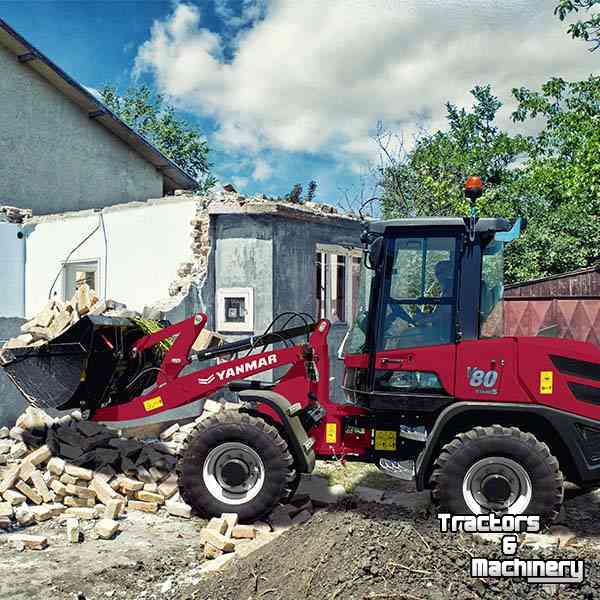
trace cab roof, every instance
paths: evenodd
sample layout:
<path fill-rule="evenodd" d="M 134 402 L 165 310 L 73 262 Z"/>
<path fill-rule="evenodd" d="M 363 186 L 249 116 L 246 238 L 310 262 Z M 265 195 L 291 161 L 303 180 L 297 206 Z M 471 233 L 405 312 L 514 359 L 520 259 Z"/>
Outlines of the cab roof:
<path fill-rule="evenodd" d="M 466 229 L 465 218 L 459 217 L 421 217 L 417 218 L 407 218 L 375 221 L 368 224 L 369 231 L 383 234 L 388 229 L 394 228 L 447 229 L 461 228 Z M 476 224 L 475 231 L 479 233 L 490 232 L 490 233 L 510 231 L 512 226 L 510 222 L 503 218 L 479 218 Z"/>

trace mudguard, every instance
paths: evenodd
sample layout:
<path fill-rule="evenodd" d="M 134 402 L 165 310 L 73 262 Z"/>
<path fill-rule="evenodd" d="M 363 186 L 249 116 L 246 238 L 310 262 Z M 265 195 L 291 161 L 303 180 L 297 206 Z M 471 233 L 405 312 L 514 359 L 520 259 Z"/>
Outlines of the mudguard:
<path fill-rule="evenodd" d="M 297 415 L 293 413 L 291 404 L 285 397 L 275 392 L 266 390 L 245 390 L 238 393 L 240 401 L 266 405 L 277 415 L 286 435 L 286 441 L 295 460 L 297 471 L 301 473 L 310 473 L 314 470 L 316 458 L 314 450 L 314 439 L 308 435 Z"/>

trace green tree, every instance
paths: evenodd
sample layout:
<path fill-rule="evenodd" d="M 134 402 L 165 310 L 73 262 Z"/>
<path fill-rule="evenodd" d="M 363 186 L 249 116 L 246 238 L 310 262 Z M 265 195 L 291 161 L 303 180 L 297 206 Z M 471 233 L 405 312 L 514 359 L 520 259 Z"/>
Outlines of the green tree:
<path fill-rule="evenodd" d="M 584 20 L 578 20 L 574 23 L 570 24 L 567 31 L 574 39 L 580 39 L 594 44 L 590 49 L 592 52 L 600 47 L 600 10 L 592 14 L 591 13 L 589 18 Z M 581 10 L 590 11 L 595 6 L 600 8 L 600 0 L 561 0 L 554 9 L 554 13 L 562 22 L 572 13 L 577 13 Z"/>
<path fill-rule="evenodd" d="M 198 129 L 177 116 L 174 107 L 167 103 L 161 95 L 154 94 L 150 88 L 144 85 L 128 89 L 121 97 L 114 86 L 106 85 L 100 91 L 102 102 L 114 113 L 137 132 L 144 137 L 181 168 L 199 181 L 199 192 L 206 191 L 215 185 L 216 179 L 210 174 L 209 149 L 207 142 Z"/>
<path fill-rule="evenodd" d="M 532 213 L 530 217 L 531 225 L 522 240 L 511 246 L 512 258 L 510 265 L 511 279 L 522 279 L 558 273 L 586 266 L 600 256 L 600 77 L 592 76 L 581 82 L 568 82 L 559 78 L 552 78 L 537 91 L 521 88 L 512 91 L 519 104 L 512 117 L 518 124 L 533 119 L 544 121 L 544 127 L 538 134 L 528 139 L 528 158 L 521 171 L 514 193 L 521 199 L 528 198 Z"/>
<path fill-rule="evenodd" d="M 318 184 L 315 180 L 311 180 L 308 185 L 308 187 L 305 199 L 306 202 L 314 202 L 315 200 L 316 192 Z"/>
<path fill-rule="evenodd" d="M 487 214 L 500 210 L 504 213 L 515 214 L 514 198 L 506 193 L 516 176 L 510 167 L 526 147 L 525 140 L 520 136 L 512 136 L 499 130 L 494 122 L 501 103 L 491 92 L 490 86 L 474 88 L 471 92 L 475 100 L 471 110 L 461 109 L 450 103 L 446 104 L 448 129 L 422 135 L 411 150 L 405 153 L 396 161 L 384 147 L 387 160 L 381 171 L 381 183 L 383 188 L 382 205 L 385 217 L 466 214 L 468 205 L 464 198 L 463 185 L 468 175 L 480 175 L 486 183 L 486 192 L 479 204 L 480 213 Z"/>
<path fill-rule="evenodd" d="M 302 202 L 302 192 L 303 188 L 302 185 L 297 183 L 293 187 L 289 194 L 284 198 L 289 202 L 299 204 Z"/>

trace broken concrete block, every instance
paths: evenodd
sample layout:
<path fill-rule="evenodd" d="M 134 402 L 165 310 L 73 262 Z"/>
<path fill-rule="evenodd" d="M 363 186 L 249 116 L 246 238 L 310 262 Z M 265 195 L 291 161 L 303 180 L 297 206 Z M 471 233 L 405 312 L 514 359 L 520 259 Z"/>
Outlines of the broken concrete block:
<path fill-rule="evenodd" d="M 159 484 L 158 489 L 159 493 L 163 495 L 166 498 L 171 498 L 178 490 L 178 479 L 176 473 L 171 473 L 164 481 Z"/>
<path fill-rule="evenodd" d="M 94 530 L 97 535 L 102 539 L 112 539 L 116 533 L 119 529 L 119 523 L 113 520 L 107 518 L 103 518 L 98 521 L 95 526 Z"/>
<path fill-rule="evenodd" d="M 176 516 L 184 518 L 191 518 L 192 514 L 192 510 L 190 506 L 184 502 L 168 501 L 165 504 L 165 508 L 170 515 Z"/>
<path fill-rule="evenodd" d="M 55 429 L 55 433 L 57 438 L 62 442 L 71 446 L 80 447 L 83 441 L 82 437 L 75 428 L 76 427 L 71 426 L 61 425 Z"/>
<path fill-rule="evenodd" d="M 22 526 L 26 526 L 34 523 L 34 517 L 32 513 L 30 508 L 26 506 L 19 506 L 15 511 L 14 515 L 16 520 Z"/>
<path fill-rule="evenodd" d="M 0 443 L 0 453 L 1 455 L 5 455 L 9 454 L 10 451 L 14 442 L 13 440 L 1 440 Z"/>
<path fill-rule="evenodd" d="M 87 437 L 92 437 L 100 433 L 106 434 L 107 432 L 104 426 L 94 422 L 88 421 L 81 421 L 76 423 L 76 429 L 82 434 Z"/>
<path fill-rule="evenodd" d="M 255 539 L 256 535 L 256 531 L 254 527 L 250 525 L 235 525 L 232 529 L 231 533 L 231 537 L 235 539 Z"/>
<path fill-rule="evenodd" d="M 136 499 L 146 502 L 152 502 L 156 503 L 160 505 L 164 504 L 165 501 L 163 496 L 159 494 L 153 493 L 142 490 L 137 492 L 136 493 Z"/>
<path fill-rule="evenodd" d="M 22 436 L 24 431 L 22 428 L 15 426 L 10 429 L 9 434 L 10 439 L 11 439 L 18 442 L 22 441 Z"/>
<path fill-rule="evenodd" d="M 72 496 L 65 496 L 62 501 L 64 505 L 71 507 L 84 507 L 91 508 L 95 506 L 95 499 L 91 498 L 83 498 Z"/>
<path fill-rule="evenodd" d="M 41 505 L 46 507 L 47 509 L 51 511 L 52 515 L 52 517 L 56 517 L 63 513 L 66 509 L 66 507 L 61 503 L 54 502 L 49 504 Z"/>
<path fill-rule="evenodd" d="M 54 318 L 48 328 L 48 333 L 51 338 L 57 337 L 61 332 L 71 325 L 72 319 L 71 313 L 65 310 L 55 314 Z M 30 333 L 34 333 L 32 330 Z"/>
<path fill-rule="evenodd" d="M 14 512 L 13 506 L 10 502 L 6 501 L 7 502 L 0 502 L 0 517 L 12 517 Z"/>
<path fill-rule="evenodd" d="M 222 513 L 221 517 L 225 522 L 227 526 L 226 532 L 223 534 L 227 537 L 231 537 L 231 533 L 233 529 L 237 524 L 238 520 L 238 516 L 237 513 Z"/>
<path fill-rule="evenodd" d="M 115 490 L 112 489 L 111 486 L 100 479 L 96 476 L 91 482 L 89 486 L 89 490 L 93 492 L 103 504 L 107 505 L 111 500 L 116 498 L 120 500 L 120 497 Z"/>
<path fill-rule="evenodd" d="M 143 490 L 144 483 L 140 481 L 135 480 L 128 478 L 121 478 L 119 486 L 122 490 L 130 492 L 135 492 Z"/>
<path fill-rule="evenodd" d="M 27 446 L 23 442 L 19 442 L 13 445 L 11 449 L 9 454 L 12 459 L 19 459 L 27 455 L 28 451 Z"/>
<path fill-rule="evenodd" d="M 48 539 L 44 536 L 31 535 L 21 534 L 12 534 L 6 538 L 12 543 L 16 544 L 21 543 L 27 548 L 35 550 L 41 550 L 48 546 Z"/>
<path fill-rule="evenodd" d="M 9 428 L 5 426 L 1 427 L 0 428 L 0 439 L 3 439 L 8 438 L 9 434 Z"/>
<path fill-rule="evenodd" d="M 66 523 L 67 537 L 68 543 L 79 543 L 82 537 L 79 523 L 79 519 L 75 518 L 67 518 Z"/>
<path fill-rule="evenodd" d="M 67 486 L 60 481 L 58 480 L 54 480 L 50 483 L 50 487 L 52 491 L 54 491 L 57 496 L 66 496 L 67 494 Z M 68 484 L 71 485 L 73 484 Z"/>
<path fill-rule="evenodd" d="M 175 423 L 160 433 L 159 437 L 161 440 L 166 441 L 174 435 L 179 429 L 179 424 Z"/>
<path fill-rule="evenodd" d="M 93 520 L 97 518 L 98 514 L 95 508 L 89 507 L 68 507 L 61 516 L 65 518 L 72 517 L 76 517 L 83 520 Z"/>
<path fill-rule="evenodd" d="M 47 466 L 47 470 L 54 475 L 60 477 L 64 472 L 66 464 L 64 460 L 58 457 L 52 457 L 48 462 Z"/>
<path fill-rule="evenodd" d="M 137 510 L 150 513 L 157 513 L 159 506 L 156 502 L 148 502 L 136 500 L 129 500 L 127 504 L 127 509 Z"/>
<path fill-rule="evenodd" d="M 44 502 L 49 502 L 51 498 L 50 497 L 50 493 L 45 481 L 44 480 L 42 474 L 39 470 L 34 470 L 31 475 L 31 480 L 35 488 L 35 489 L 42 498 Z"/>
<path fill-rule="evenodd" d="M 47 445 L 42 446 L 28 455 L 27 461 L 36 466 L 46 462 L 50 459 L 52 455 Z"/>
<path fill-rule="evenodd" d="M 200 537 L 201 541 L 205 544 L 210 544 L 219 549 L 225 552 L 233 552 L 235 547 L 232 541 L 224 535 L 212 530 L 213 529 L 205 528 L 200 532 Z"/>
<path fill-rule="evenodd" d="M 148 492 L 156 494 L 158 493 L 158 485 L 154 482 L 152 483 L 148 483 L 144 484 L 143 492 Z"/>
<path fill-rule="evenodd" d="M 77 478 L 72 476 L 67 473 L 63 473 L 60 477 L 59 481 L 64 484 L 67 485 L 72 484 L 76 484 L 78 480 Z"/>
<path fill-rule="evenodd" d="M 70 475 L 78 479 L 89 481 L 93 479 L 94 474 L 92 470 L 79 467 L 74 465 L 66 464 L 65 468 L 65 472 Z"/>
<path fill-rule="evenodd" d="M 124 500 L 114 499 L 110 500 L 105 507 L 103 516 L 108 519 L 115 520 L 122 512 L 124 508 Z"/>
<path fill-rule="evenodd" d="M 26 501 L 26 497 L 19 492 L 12 490 L 7 490 L 3 495 L 4 499 L 8 502 L 13 506 L 18 506 L 22 504 Z"/>
<path fill-rule="evenodd" d="M 7 530 L 11 528 L 12 524 L 12 520 L 8 517 L 0 517 L 0 530 Z"/>
<path fill-rule="evenodd" d="M 92 489 L 85 487 L 77 485 L 72 484 L 68 484 L 66 487 L 67 494 L 72 496 L 76 496 L 80 498 L 88 499 L 96 497 L 96 492 Z"/>
<path fill-rule="evenodd" d="M 72 460 L 79 458 L 83 454 L 83 450 L 79 447 L 78 447 L 63 443 L 60 443 L 58 451 L 60 455 Z"/>
<path fill-rule="evenodd" d="M 30 509 L 32 514 L 34 518 L 37 523 L 49 520 L 53 517 L 53 513 L 51 509 L 49 509 L 45 504 L 40 506 L 35 506 Z"/>
<path fill-rule="evenodd" d="M 19 476 L 22 480 L 27 482 L 30 478 L 33 472 L 37 470 L 35 466 L 26 459 L 20 463 Z"/>
<path fill-rule="evenodd" d="M 37 505 L 42 504 L 43 500 L 42 496 L 34 489 L 29 486 L 28 484 L 21 480 L 19 480 L 14 487 L 28 498 Z"/>
<path fill-rule="evenodd" d="M 213 517 L 209 521 L 206 528 L 216 532 L 220 534 L 224 534 L 227 530 L 227 525 L 226 521 L 222 518 Z"/>

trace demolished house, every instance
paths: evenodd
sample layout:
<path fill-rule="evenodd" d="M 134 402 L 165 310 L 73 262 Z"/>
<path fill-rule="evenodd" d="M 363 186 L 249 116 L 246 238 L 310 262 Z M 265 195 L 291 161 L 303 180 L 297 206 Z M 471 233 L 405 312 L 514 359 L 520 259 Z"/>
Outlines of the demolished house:
<path fill-rule="evenodd" d="M 97 311 L 102 301 L 111 300 L 120 307 L 146 318 L 175 322 L 202 311 L 209 316 L 208 328 L 230 340 L 262 333 L 280 311 L 296 311 L 330 319 L 334 325 L 330 336 L 332 358 L 346 331 L 357 305 L 358 277 L 361 254 L 358 243 L 362 226 L 358 218 L 338 213 L 334 207 L 312 203 L 300 205 L 268 199 L 261 195 L 246 197 L 234 191 L 213 191 L 206 195 L 193 195 L 180 192 L 173 196 L 106 207 L 101 211 L 85 210 L 26 218 L 11 234 L 23 247 L 13 265 L 20 273 L 17 278 L 22 282 L 22 312 L 4 320 L 14 323 L 9 335 L 0 336 L 5 339 L 31 334 L 31 324 L 24 324 L 48 307 L 62 320 L 63 327 L 44 335 L 40 333 L 42 339 L 56 335 L 68 325 L 64 311 L 74 312 L 70 303 L 81 285 L 92 292 L 91 309 Z M 18 397 L 14 397 L 13 413 L 1 416 L 7 423 L 25 407 Z M 36 343 L 36 338 L 22 337 L 28 343 Z M 332 376 L 340 375 L 334 365 Z M 24 331 L 15 331 L 17 325 Z"/>

